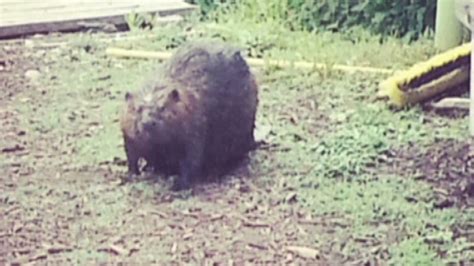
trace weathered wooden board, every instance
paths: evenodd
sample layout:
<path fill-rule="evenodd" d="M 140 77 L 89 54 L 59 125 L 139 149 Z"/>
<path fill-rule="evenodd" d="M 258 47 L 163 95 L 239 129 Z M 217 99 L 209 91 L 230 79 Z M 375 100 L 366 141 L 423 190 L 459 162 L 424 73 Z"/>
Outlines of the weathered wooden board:
<path fill-rule="evenodd" d="M 128 1 L 106 0 L 46 0 L 42 1 L 34 0 L 0 0 L 0 38 L 11 37 L 28 34 L 61 31 L 66 31 L 77 30 L 83 28 L 85 23 L 95 22 L 108 23 L 118 25 L 122 25 L 126 23 L 124 15 L 134 12 L 146 12 L 157 13 L 162 16 L 185 13 L 194 10 L 196 7 L 187 3 L 182 0 L 140 0 Z"/>

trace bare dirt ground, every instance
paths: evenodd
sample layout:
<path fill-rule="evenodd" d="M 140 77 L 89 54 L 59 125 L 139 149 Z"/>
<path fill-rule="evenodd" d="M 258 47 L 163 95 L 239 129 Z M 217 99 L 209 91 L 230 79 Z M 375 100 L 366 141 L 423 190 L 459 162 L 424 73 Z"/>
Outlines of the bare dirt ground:
<path fill-rule="evenodd" d="M 440 141 L 437 145 L 433 145 L 423 152 L 416 146 L 407 147 L 393 152 L 393 157 L 397 159 L 391 165 L 391 170 L 400 172 L 407 171 L 407 169 L 416 169 L 413 173 L 417 179 L 426 181 L 434 185 L 438 197 L 437 208 L 446 208 L 454 205 L 463 206 L 472 206 L 474 194 L 474 150 L 471 143 L 466 143 L 449 140 L 447 141 Z"/>
<path fill-rule="evenodd" d="M 56 64 L 47 55 L 52 51 L 45 49 L 34 50 L 19 44 L 9 44 L 1 47 L 0 66 L 0 170 L 2 174 L 0 182 L 0 264 L 10 263 L 89 264 L 122 262 L 136 264 L 154 264 L 233 265 L 258 264 L 339 265 L 350 262 L 360 265 L 371 265 L 391 258 L 387 247 L 414 232 L 397 233 L 385 239 L 386 244 L 380 244 L 378 236 L 349 238 L 358 244 L 358 250 L 343 251 L 347 239 L 338 235 L 352 226 L 353 220 L 334 211 L 319 216 L 300 203 L 299 186 L 292 180 L 294 176 L 311 168 L 305 165 L 295 164 L 295 169 L 282 169 L 280 155 L 288 149 L 282 142 L 275 146 L 267 145 L 252 154 L 249 160 L 219 184 L 201 184 L 190 194 L 168 192 L 168 181 L 148 178 L 124 185 L 119 183 L 126 170 L 115 114 L 122 99 L 125 85 L 118 90 L 108 90 L 118 75 L 103 70 L 114 67 L 114 63 L 101 57 L 90 62 L 73 52 L 57 55 L 54 60 L 62 61 L 64 72 L 58 75 Z M 447 142 L 443 140 L 427 149 L 410 147 L 393 150 L 387 155 L 389 163 L 383 167 L 391 173 L 407 174 L 406 169 L 417 169 L 419 181 L 431 184 L 438 196 L 435 208 L 471 208 L 474 191 L 472 143 Z M 331 111 L 321 112 L 303 96 L 289 100 L 294 109 L 289 114 L 282 105 L 272 106 L 273 99 L 268 98 L 270 88 L 263 87 L 262 107 L 267 113 L 278 112 L 280 120 L 291 126 L 312 116 L 314 123 L 306 123 L 303 130 L 314 138 L 337 127 L 328 125 Z M 472 245 L 474 224 L 453 225 L 453 238 L 465 237 Z M 83 94 L 71 89 L 81 82 L 81 63 L 98 70 L 86 73 L 93 83 L 87 83 Z M 104 156 L 101 152 L 111 146 L 118 155 Z M 300 141 L 296 132 L 292 137 L 296 146 Z M 89 47 L 80 53 L 93 53 L 94 47 Z M 114 126 L 103 125 L 102 119 L 113 122 Z M 129 65 L 124 65 L 120 73 L 125 73 Z M 84 155 L 98 159 L 85 160 Z M 110 137 L 104 132 L 115 132 Z M 94 136 L 102 136 L 99 142 Z"/>

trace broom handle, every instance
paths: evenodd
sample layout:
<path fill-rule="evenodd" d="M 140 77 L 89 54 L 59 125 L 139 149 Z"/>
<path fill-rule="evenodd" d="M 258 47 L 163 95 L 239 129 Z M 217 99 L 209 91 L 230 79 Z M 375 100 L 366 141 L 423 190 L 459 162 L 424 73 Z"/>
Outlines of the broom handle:
<path fill-rule="evenodd" d="M 370 67 L 357 66 L 335 65 L 329 66 L 325 64 L 321 64 L 302 61 L 297 61 L 295 62 L 283 60 L 267 60 L 256 58 L 247 58 L 246 60 L 250 66 L 259 67 L 267 65 L 277 66 L 284 67 L 289 67 L 293 66 L 297 68 L 308 69 L 314 68 L 319 69 L 331 68 L 337 70 L 349 72 L 364 72 L 369 73 L 388 74 L 392 74 L 396 71 L 390 69 Z M 132 58 L 151 59 L 166 60 L 170 58 L 172 54 L 168 52 L 147 51 L 139 50 L 131 50 L 109 47 L 106 51 L 107 55 L 118 57 L 127 57 Z"/>

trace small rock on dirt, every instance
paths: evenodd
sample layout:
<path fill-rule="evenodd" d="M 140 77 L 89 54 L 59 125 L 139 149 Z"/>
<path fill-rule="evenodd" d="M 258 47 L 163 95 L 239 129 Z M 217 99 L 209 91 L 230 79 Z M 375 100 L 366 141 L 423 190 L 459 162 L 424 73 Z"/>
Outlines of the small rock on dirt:
<path fill-rule="evenodd" d="M 310 259 L 317 259 L 319 256 L 319 251 L 315 249 L 306 247 L 294 246 L 289 246 L 285 248 L 288 251 L 294 253 L 299 256 L 303 258 Z"/>
<path fill-rule="evenodd" d="M 37 78 L 39 78 L 41 74 L 38 70 L 30 69 L 25 72 L 25 77 L 29 79 L 30 80 L 35 81 L 39 79 Z"/>
<path fill-rule="evenodd" d="M 266 125 L 257 125 L 255 131 L 255 140 L 256 142 L 265 141 L 265 140 L 271 132 L 271 127 Z"/>

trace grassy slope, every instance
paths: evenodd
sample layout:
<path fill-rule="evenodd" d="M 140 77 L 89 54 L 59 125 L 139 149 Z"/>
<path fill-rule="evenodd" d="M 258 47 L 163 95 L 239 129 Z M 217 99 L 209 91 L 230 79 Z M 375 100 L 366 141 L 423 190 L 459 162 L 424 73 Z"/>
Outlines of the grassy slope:
<path fill-rule="evenodd" d="M 473 252 L 466 248 L 467 239 L 452 240 L 450 228 L 455 223 L 468 222 L 474 215 L 473 209 L 461 210 L 453 208 L 442 210 L 432 208 L 432 192 L 430 186 L 409 176 L 378 172 L 377 167 L 380 156 L 390 148 L 411 144 L 418 145 L 422 148 L 440 139 L 462 139 L 467 129 L 467 119 L 452 120 L 438 117 L 430 117 L 417 108 L 398 112 L 389 111 L 384 104 L 373 100 L 377 84 L 384 76 L 338 73 L 331 70 L 306 73 L 295 70 L 264 69 L 259 76 L 262 82 L 261 103 L 258 123 L 272 129 L 267 139 L 278 146 L 270 159 L 256 153 L 254 166 L 264 174 L 259 180 L 270 183 L 277 175 L 298 188 L 298 201 L 319 217 L 338 217 L 342 224 L 314 234 L 314 241 L 322 246 L 329 242 L 334 243 L 336 252 L 347 259 L 376 257 L 390 260 L 398 265 L 419 265 L 466 259 Z M 104 45 L 86 36 L 76 40 L 72 51 L 77 54 L 53 55 L 52 62 L 59 57 L 66 59 L 61 63 L 51 63 L 52 73 L 43 80 L 50 88 L 50 103 L 44 103 L 42 108 L 33 112 L 42 120 L 44 129 L 61 135 L 63 128 L 74 128 L 79 123 L 90 123 L 90 132 L 80 132 L 70 144 L 81 152 L 75 160 L 77 164 L 87 165 L 123 156 L 119 131 L 115 119 L 125 90 L 137 88 L 153 62 L 106 59 L 103 53 Z M 117 43 L 118 46 L 151 49 L 172 48 L 187 39 L 215 36 L 221 37 L 245 47 L 251 55 L 281 58 L 314 60 L 319 62 L 377 66 L 398 69 L 424 59 L 434 53 L 431 42 L 423 40 L 408 46 L 394 39 L 380 45 L 378 39 L 357 30 L 351 36 L 328 33 L 315 34 L 288 31 L 275 20 L 269 19 L 258 23 L 244 18 L 245 10 L 226 17 L 218 23 L 196 23 L 190 31 L 173 25 L 155 30 L 156 37 L 150 40 Z M 74 102 L 61 100 L 74 96 L 82 100 Z M 85 52 L 85 47 L 96 49 L 93 53 Z M 31 113 L 27 105 L 23 105 L 24 112 Z M 92 108 L 96 109 L 96 114 L 84 111 Z M 99 104 L 94 97 L 102 97 Z"/>

